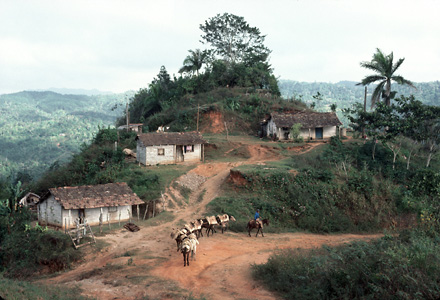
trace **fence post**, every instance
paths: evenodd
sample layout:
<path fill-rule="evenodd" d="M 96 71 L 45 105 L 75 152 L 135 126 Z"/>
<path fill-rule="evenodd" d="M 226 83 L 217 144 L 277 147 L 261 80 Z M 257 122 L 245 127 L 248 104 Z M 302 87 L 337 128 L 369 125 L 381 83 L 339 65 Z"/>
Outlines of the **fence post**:
<path fill-rule="evenodd" d="M 146 204 L 146 207 L 143 219 L 144 221 L 148 212 L 148 204 Z"/>

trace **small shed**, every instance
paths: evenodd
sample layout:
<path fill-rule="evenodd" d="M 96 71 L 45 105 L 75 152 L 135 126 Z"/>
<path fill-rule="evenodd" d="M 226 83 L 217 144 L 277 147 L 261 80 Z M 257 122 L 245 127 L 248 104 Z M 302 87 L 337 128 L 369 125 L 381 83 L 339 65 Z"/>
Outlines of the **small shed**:
<path fill-rule="evenodd" d="M 305 139 L 327 139 L 338 134 L 338 127 L 342 124 L 335 112 L 322 112 L 298 111 L 297 112 L 283 113 L 272 113 L 269 118 L 262 123 L 262 130 L 263 136 L 270 136 L 280 140 L 287 140 L 292 139 L 290 132 L 291 127 L 296 124 L 301 124 L 301 130 L 300 135 Z"/>
<path fill-rule="evenodd" d="M 126 125 L 122 125 L 117 128 L 118 130 L 133 131 L 133 132 L 142 133 L 142 131 L 143 123 L 133 123 Z"/>
<path fill-rule="evenodd" d="M 101 216 L 103 223 L 112 223 L 122 221 L 127 221 L 132 215 L 132 205 L 145 204 L 130 188 L 126 183 L 109 183 L 107 184 L 80 186 L 50 188 L 48 193 L 40 199 L 37 210 L 39 223 L 66 228 L 71 228 L 75 227 L 75 220 L 85 218 L 90 226 L 99 225 Z"/>
<path fill-rule="evenodd" d="M 204 144 L 206 143 L 199 132 L 160 132 L 158 133 L 146 133 L 140 134 L 136 137 L 137 145 L 137 149 L 136 158 L 138 162 L 146 165 L 169 164 L 192 161 L 200 161 L 204 159 Z"/>
<path fill-rule="evenodd" d="M 30 192 L 24 196 L 24 197 L 19 200 L 19 205 L 26 207 L 29 207 L 29 209 L 34 210 L 34 209 L 36 210 L 37 205 L 40 200 L 40 196 L 34 193 Z"/>

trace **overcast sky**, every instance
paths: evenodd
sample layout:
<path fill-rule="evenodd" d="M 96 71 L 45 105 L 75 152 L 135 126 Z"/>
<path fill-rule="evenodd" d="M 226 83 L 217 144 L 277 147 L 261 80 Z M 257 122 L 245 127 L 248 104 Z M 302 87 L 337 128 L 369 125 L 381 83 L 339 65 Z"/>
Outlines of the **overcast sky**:
<path fill-rule="evenodd" d="M 377 47 L 387 54 L 393 51 L 395 59 L 406 58 L 398 73 L 415 82 L 424 82 L 440 80 L 440 1 L 432 0 L 363 1 L 359 0 L 232 0 L 175 0 L 134 1 L 52 0 L 0 0 L 0 94 L 34 89 L 67 88 L 98 89 L 104 91 L 121 92 L 145 88 L 159 72 L 160 67 L 164 65 L 170 74 L 176 74 L 189 50 L 205 47 L 199 41 L 202 33 L 199 27 L 205 20 L 225 12 L 241 16 L 252 26 L 259 28 L 262 34 L 266 36 L 265 45 L 272 50 L 270 61 L 277 78 L 308 82 L 337 82 L 342 80 L 359 81 L 371 72 L 358 66 L 361 61 L 370 61 Z"/>

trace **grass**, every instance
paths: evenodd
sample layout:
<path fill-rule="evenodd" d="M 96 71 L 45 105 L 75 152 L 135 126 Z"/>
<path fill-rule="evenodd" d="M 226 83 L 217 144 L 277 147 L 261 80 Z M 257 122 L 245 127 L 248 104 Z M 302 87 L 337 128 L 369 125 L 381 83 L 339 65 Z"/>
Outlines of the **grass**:
<path fill-rule="evenodd" d="M 63 288 L 52 286 L 47 286 L 30 282 L 7 279 L 0 275 L 0 297 L 4 299 L 11 300 L 35 300 L 46 299 L 69 300 L 81 300 L 94 299 L 91 298 L 80 296 L 81 289 L 79 287 L 71 288 L 63 287 Z"/>

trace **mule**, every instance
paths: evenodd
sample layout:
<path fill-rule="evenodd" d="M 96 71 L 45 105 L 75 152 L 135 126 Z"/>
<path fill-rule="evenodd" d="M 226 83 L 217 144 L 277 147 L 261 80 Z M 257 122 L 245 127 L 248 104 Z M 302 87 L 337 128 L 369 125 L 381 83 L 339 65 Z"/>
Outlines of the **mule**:
<path fill-rule="evenodd" d="M 197 244 L 199 244 L 199 243 L 195 234 L 191 232 L 191 234 L 187 236 L 182 240 L 181 249 L 181 253 L 183 254 L 184 266 L 189 266 L 189 253 L 191 253 L 191 259 L 196 260 L 195 255 L 196 257 L 196 252 Z"/>
<path fill-rule="evenodd" d="M 249 238 L 251 235 L 250 233 L 252 229 L 256 228 L 258 229 L 256 235 L 257 238 L 259 232 L 261 231 L 262 238 L 263 236 L 264 238 L 263 228 L 262 223 L 264 225 L 264 224 L 268 226 L 269 226 L 269 220 L 267 219 L 263 219 L 261 224 L 256 224 L 258 223 L 254 220 L 250 220 L 247 225 L 248 232 Z"/>

